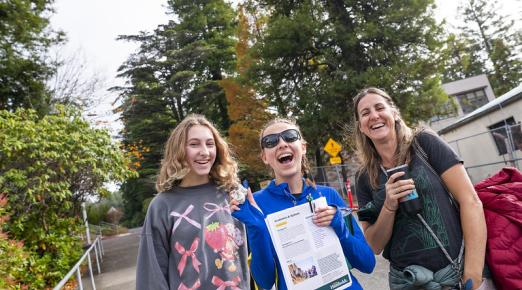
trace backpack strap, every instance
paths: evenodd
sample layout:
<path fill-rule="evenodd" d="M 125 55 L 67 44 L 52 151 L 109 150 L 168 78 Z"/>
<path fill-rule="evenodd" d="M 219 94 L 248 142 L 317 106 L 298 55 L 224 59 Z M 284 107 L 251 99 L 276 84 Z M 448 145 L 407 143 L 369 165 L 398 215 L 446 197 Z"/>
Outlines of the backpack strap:
<path fill-rule="evenodd" d="M 419 143 L 416 135 L 413 139 L 412 146 L 416 154 L 421 160 L 428 168 L 438 179 L 440 183 L 443 187 L 448 195 L 449 198 L 452 205 L 456 208 L 457 212 L 460 212 L 460 209 L 458 203 L 451 192 L 449 190 L 444 182 L 440 176 L 434 169 L 429 162 L 427 153 L 423 150 L 422 146 Z"/>
<path fill-rule="evenodd" d="M 414 136 L 412 144 L 413 148 L 416 154 L 421 160 L 438 179 L 440 183 L 444 189 L 447 193 L 451 203 L 455 208 L 457 212 L 461 212 L 460 211 L 458 203 L 453 196 L 440 176 L 433 168 L 429 162 L 427 153 L 423 149 L 420 145 L 418 141 L 416 136 Z M 453 260 L 431 228 L 424 219 L 420 213 L 418 213 L 417 216 L 425 227 L 427 229 L 438 245 L 455 270 L 460 271 L 462 276 L 462 270 L 464 247 L 464 238 L 462 241 L 460 250 L 456 260 Z"/>

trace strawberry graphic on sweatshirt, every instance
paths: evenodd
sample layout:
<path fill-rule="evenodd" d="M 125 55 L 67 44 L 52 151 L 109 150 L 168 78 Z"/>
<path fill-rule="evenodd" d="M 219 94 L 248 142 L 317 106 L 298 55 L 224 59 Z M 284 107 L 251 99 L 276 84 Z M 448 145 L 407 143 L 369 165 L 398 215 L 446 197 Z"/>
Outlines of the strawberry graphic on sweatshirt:
<path fill-rule="evenodd" d="M 238 247 L 235 240 L 235 232 L 231 232 L 229 228 L 236 228 L 231 224 L 221 224 L 217 221 L 206 226 L 204 230 L 204 235 L 206 244 L 212 248 L 215 253 L 219 253 L 220 257 L 215 260 L 216 267 L 221 270 L 225 261 L 229 261 L 230 264 L 227 270 L 233 273 L 236 269 L 234 262 L 236 255 Z"/>
<path fill-rule="evenodd" d="M 206 243 L 212 248 L 215 253 L 221 252 L 225 248 L 227 239 L 227 231 L 225 227 L 218 222 L 214 222 L 206 226 L 204 230 L 204 235 Z"/>

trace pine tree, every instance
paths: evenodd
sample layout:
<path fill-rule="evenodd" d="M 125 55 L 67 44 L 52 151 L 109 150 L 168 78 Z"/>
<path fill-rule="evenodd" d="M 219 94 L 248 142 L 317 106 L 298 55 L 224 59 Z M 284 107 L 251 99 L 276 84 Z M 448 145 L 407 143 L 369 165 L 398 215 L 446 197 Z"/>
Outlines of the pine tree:
<path fill-rule="evenodd" d="M 171 130 L 189 113 L 198 113 L 203 114 L 217 125 L 224 133 L 229 128 L 230 122 L 227 112 L 227 103 L 224 92 L 219 82 L 229 75 L 233 75 L 235 64 L 234 49 L 235 13 L 230 5 L 221 0 L 204 1 L 200 0 L 169 0 L 168 13 L 174 16 L 167 24 L 158 26 L 154 32 L 120 37 L 124 40 L 140 42 L 140 50 L 131 56 L 120 69 L 121 75 L 129 80 L 129 86 L 115 89 L 121 90 L 122 105 L 119 109 L 122 113 L 122 117 L 125 128 L 123 133 L 124 143 L 129 147 L 139 144 L 138 148 L 147 148 L 149 152 L 143 152 L 139 170 L 140 178 L 126 183 L 123 187 L 125 203 L 125 213 L 124 220 L 133 225 L 140 224 L 144 215 L 143 206 L 154 193 L 154 180 L 159 168 L 164 145 Z"/>
<path fill-rule="evenodd" d="M 443 62 L 441 31 L 433 17 L 433 1 L 374 1 L 370 2 L 352 1 L 316 1 L 312 0 L 296 1 L 268 1 L 258 1 L 258 7 L 271 13 L 255 46 L 259 59 L 253 69 L 257 87 L 270 101 L 270 106 L 276 108 L 279 114 L 297 118 L 309 145 L 309 152 L 316 152 L 316 162 L 321 163 L 320 149 L 329 137 L 340 140 L 344 132 L 341 128 L 353 122 L 352 97 L 361 89 L 367 86 L 376 86 L 387 90 L 395 99 L 407 121 L 412 122 L 431 117 L 438 104 L 442 104 L 447 99 L 440 86 L 440 74 Z"/>
<path fill-rule="evenodd" d="M 501 95 L 519 84 L 522 77 L 522 64 L 520 31 L 513 31 L 514 21 L 505 16 L 498 13 L 499 9 L 499 5 L 498 1 L 475 0 L 467 0 L 458 8 L 462 12 L 465 24 L 460 28 L 463 32 L 464 36 L 472 42 L 471 48 L 476 50 L 482 56 L 482 62 L 485 63 L 484 72 L 488 73 L 490 81 L 497 96 Z"/>
<path fill-rule="evenodd" d="M 462 35 L 458 36 L 454 33 L 450 33 L 446 41 L 446 47 L 444 51 L 447 56 L 446 66 L 443 73 L 443 83 L 446 83 L 483 74 L 485 73 L 484 69 L 486 65 L 479 55 L 478 50 L 473 48 L 472 42 Z"/>

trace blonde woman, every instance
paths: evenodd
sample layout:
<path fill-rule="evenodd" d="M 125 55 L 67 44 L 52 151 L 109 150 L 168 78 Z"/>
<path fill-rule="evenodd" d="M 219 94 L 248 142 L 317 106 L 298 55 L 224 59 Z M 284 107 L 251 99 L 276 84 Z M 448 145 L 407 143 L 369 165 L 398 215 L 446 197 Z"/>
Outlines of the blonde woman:
<path fill-rule="evenodd" d="M 156 182 L 157 194 L 149 206 L 143 227 L 137 262 L 136 289 L 226 289 L 249 289 L 249 272 L 247 262 L 247 252 L 244 226 L 230 215 L 228 192 L 238 187 L 237 165 L 231 156 L 228 146 L 214 126 L 202 115 L 190 115 L 183 120 L 172 132 L 166 144 L 160 172 Z"/>
<path fill-rule="evenodd" d="M 341 212 L 341 208 L 346 208 L 345 203 L 334 188 L 312 184 L 306 181 L 303 175 L 308 170 L 306 155 L 306 143 L 296 123 L 292 120 L 281 118 L 276 118 L 267 123 L 261 131 L 260 137 L 261 155 L 262 161 L 272 169 L 275 177 L 267 187 L 253 194 L 249 192 L 247 201 L 241 205 L 235 200 L 231 200 L 231 208 L 234 212 L 234 216 L 243 222 L 248 227 L 249 243 L 252 253 L 251 269 L 255 282 L 264 289 L 270 289 L 275 285 L 276 289 L 283 290 L 287 289 L 282 273 L 282 267 L 277 256 L 264 220 L 265 215 L 280 211 L 294 206 L 300 205 L 322 196 L 326 198 L 328 206 L 315 209 L 313 221 L 317 226 L 330 227 L 334 230 L 340 242 L 345 256 L 353 267 L 364 273 L 371 273 L 375 265 L 375 258 L 355 220 L 351 220 L 354 231 L 350 232 Z M 358 290 L 363 289 L 356 278 L 352 276 L 353 284 L 345 289 Z"/>

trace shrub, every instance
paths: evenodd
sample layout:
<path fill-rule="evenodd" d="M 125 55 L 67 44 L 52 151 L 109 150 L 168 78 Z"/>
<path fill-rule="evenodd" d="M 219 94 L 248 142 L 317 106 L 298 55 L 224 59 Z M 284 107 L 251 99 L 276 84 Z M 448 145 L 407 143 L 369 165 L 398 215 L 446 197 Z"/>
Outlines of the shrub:
<path fill-rule="evenodd" d="M 34 111 L 21 109 L 14 112 L 0 111 L 0 192 L 4 192 L 5 204 L 2 208 L 4 219 L 0 241 L 0 266 L 0 288 L 22 288 L 26 285 L 30 285 L 31 289 L 41 289 L 55 286 L 65 275 L 81 255 L 82 247 L 79 236 L 82 228 L 80 205 L 89 195 L 106 195 L 103 184 L 110 181 L 120 181 L 133 174 L 127 165 L 128 161 L 118 146 L 113 143 L 108 133 L 104 130 L 93 129 L 81 116 L 79 112 L 59 107 L 56 113 L 40 118 Z"/>

